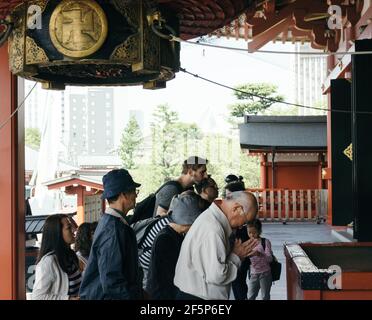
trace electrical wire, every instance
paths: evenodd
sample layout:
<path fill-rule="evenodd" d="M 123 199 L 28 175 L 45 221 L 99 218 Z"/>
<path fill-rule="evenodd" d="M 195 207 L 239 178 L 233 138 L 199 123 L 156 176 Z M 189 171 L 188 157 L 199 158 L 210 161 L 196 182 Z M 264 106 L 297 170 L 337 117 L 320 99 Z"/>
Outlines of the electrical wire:
<path fill-rule="evenodd" d="M 194 77 L 213 84 L 230 90 L 261 99 L 275 103 L 285 104 L 286 105 L 293 106 L 306 109 L 319 110 L 325 112 L 351 113 L 353 111 L 335 109 L 331 109 L 315 107 L 307 106 L 303 105 L 279 100 L 255 94 L 242 90 L 214 81 L 190 72 L 183 68 L 180 68 L 180 72 L 181 71 Z M 361 114 L 372 115 L 372 112 L 364 111 L 358 111 L 357 114 Z"/>
<path fill-rule="evenodd" d="M 14 116 L 24 104 L 35 88 L 37 84 L 36 82 L 32 88 L 31 88 L 29 92 L 25 97 L 23 101 L 21 103 L 12 113 L 0 126 L 0 130 L 7 125 L 7 124 Z"/>
<path fill-rule="evenodd" d="M 237 51 L 241 51 L 252 54 L 255 53 L 276 54 L 297 55 L 303 55 L 322 56 L 345 55 L 368 55 L 372 54 L 372 51 L 346 52 L 307 52 L 285 51 L 263 50 L 256 50 L 253 52 L 249 52 L 248 49 L 217 45 L 208 44 L 208 43 L 195 42 L 187 40 L 183 40 L 180 38 L 175 36 L 169 35 L 170 41 L 173 41 L 181 43 L 185 43 L 193 45 L 208 47 L 212 48 L 230 50 Z"/>

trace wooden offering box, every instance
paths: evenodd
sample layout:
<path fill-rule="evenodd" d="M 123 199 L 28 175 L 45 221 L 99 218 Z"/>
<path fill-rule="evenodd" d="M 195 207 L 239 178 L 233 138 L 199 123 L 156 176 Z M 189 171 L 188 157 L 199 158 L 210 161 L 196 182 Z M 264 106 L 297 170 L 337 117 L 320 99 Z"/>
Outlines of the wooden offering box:
<path fill-rule="evenodd" d="M 284 244 L 284 251 L 286 258 L 287 294 L 287 300 L 372 300 L 372 243 L 296 243 L 294 244 Z M 335 278 L 335 270 L 332 266 L 339 266 L 341 269 L 341 289 L 330 289 L 328 284 L 330 277 Z"/>

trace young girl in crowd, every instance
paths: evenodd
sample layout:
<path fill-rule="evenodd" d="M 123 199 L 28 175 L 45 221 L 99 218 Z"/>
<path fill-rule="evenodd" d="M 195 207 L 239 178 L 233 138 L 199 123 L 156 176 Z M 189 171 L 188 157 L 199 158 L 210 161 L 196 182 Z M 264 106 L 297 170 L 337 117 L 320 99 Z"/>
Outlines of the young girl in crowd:
<path fill-rule="evenodd" d="M 47 217 L 43 230 L 41 247 L 36 266 L 35 279 L 32 295 L 32 300 L 78 300 L 78 293 L 80 288 L 81 278 L 81 272 L 79 268 L 79 261 L 75 253 L 70 247 L 74 243 L 75 239 L 72 228 L 72 224 L 68 215 L 58 214 Z"/>
<path fill-rule="evenodd" d="M 273 260 L 273 257 L 271 243 L 268 239 L 261 238 L 262 228 L 262 224 L 258 218 L 252 222 L 248 224 L 248 234 L 249 238 L 254 238 L 260 240 L 259 243 L 254 250 L 255 254 L 250 257 L 250 274 L 248 284 L 248 300 L 255 300 L 261 288 L 261 292 L 262 300 L 270 300 L 270 292 L 272 284 L 272 278 L 270 264 Z"/>
<path fill-rule="evenodd" d="M 81 271 L 84 271 L 87 265 L 91 248 L 93 242 L 93 238 L 94 234 L 97 224 L 96 222 L 90 223 L 85 223 L 81 224 L 78 229 L 76 235 L 75 247 L 75 251 L 78 257 Z"/>

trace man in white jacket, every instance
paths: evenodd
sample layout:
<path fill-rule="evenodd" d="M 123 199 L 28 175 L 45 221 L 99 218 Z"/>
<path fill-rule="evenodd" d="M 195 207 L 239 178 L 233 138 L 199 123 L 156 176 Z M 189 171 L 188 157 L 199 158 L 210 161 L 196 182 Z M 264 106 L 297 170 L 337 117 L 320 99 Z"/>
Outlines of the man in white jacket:
<path fill-rule="evenodd" d="M 241 191 L 233 192 L 225 199 L 221 200 L 215 200 L 210 207 L 199 216 L 184 239 L 176 268 L 174 283 L 179 289 L 178 299 L 205 299 L 228 300 L 231 289 L 231 284 L 235 279 L 242 260 L 253 253 L 252 249 L 257 245 L 257 240 L 252 239 L 245 242 L 235 241 L 233 249 L 230 246 L 229 239 L 233 228 L 238 228 L 246 223 L 255 219 L 258 211 L 258 205 L 255 197 L 252 193 Z"/>

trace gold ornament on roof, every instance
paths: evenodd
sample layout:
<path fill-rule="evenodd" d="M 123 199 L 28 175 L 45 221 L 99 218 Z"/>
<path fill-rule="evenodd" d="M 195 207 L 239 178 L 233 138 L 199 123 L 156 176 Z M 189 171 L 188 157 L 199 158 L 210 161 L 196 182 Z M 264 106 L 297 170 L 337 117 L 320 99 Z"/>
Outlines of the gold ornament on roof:
<path fill-rule="evenodd" d="M 51 17 L 49 29 L 51 40 L 56 49 L 65 56 L 73 58 L 83 58 L 91 55 L 98 51 L 104 43 L 107 37 L 108 31 L 108 24 L 106 15 L 102 8 L 94 0 L 63 0 L 56 8 Z"/>
<path fill-rule="evenodd" d="M 344 151 L 343 153 L 352 161 L 353 160 L 352 151 L 352 144 L 350 144 Z"/>

